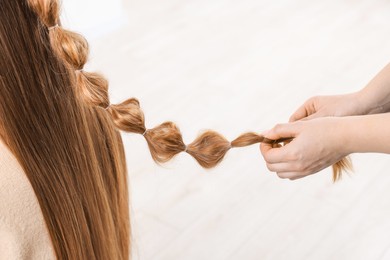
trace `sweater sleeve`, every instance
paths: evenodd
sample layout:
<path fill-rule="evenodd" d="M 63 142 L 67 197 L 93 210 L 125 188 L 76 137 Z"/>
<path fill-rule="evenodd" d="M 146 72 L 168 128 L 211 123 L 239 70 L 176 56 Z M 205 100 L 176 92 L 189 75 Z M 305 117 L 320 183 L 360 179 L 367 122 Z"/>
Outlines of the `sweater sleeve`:
<path fill-rule="evenodd" d="M 32 187 L 21 166 L 5 144 L 0 139 L 0 236 L 0 259 L 18 260 L 21 259 L 55 259 L 55 255 L 42 213 L 36 196 Z"/>

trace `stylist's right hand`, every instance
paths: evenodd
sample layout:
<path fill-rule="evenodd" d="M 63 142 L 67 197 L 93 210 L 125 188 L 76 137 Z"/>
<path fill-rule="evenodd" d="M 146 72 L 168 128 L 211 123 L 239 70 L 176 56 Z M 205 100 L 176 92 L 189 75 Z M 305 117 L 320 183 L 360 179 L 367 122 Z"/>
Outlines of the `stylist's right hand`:
<path fill-rule="evenodd" d="M 270 130 L 263 133 L 266 138 L 274 140 L 285 138 L 294 138 L 291 142 L 283 146 L 278 146 L 262 143 L 260 146 L 261 152 L 267 164 L 269 170 L 276 173 L 281 178 L 286 178 L 293 180 L 313 174 L 337 162 L 342 158 L 350 153 L 345 142 L 345 131 L 348 126 L 344 126 L 342 117 L 322 117 L 304 121 L 298 121 L 286 124 L 279 124 Z"/>

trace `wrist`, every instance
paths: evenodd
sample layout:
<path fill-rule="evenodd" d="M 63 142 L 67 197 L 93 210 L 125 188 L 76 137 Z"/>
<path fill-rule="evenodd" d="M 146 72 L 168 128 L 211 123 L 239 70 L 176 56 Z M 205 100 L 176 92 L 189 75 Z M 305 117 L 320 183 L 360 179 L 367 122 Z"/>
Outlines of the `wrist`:
<path fill-rule="evenodd" d="M 367 114 L 372 114 L 385 113 L 390 111 L 390 62 L 360 91 L 358 95 L 359 99 L 363 100 L 363 105 L 365 108 Z"/>
<path fill-rule="evenodd" d="M 382 113 L 373 115 L 357 116 L 345 117 L 340 120 L 340 134 L 339 132 L 340 137 L 341 149 L 345 154 L 373 152 L 386 153 L 390 153 L 390 135 L 388 134 L 390 131 L 390 113 Z"/>
<path fill-rule="evenodd" d="M 370 91 L 366 89 L 363 89 L 359 91 L 352 94 L 353 98 L 356 102 L 355 104 L 356 104 L 360 111 L 355 115 L 364 115 L 378 113 L 382 113 L 383 108 L 379 105 L 378 100 L 378 98 L 373 95 Z"/>
<path fill-rule="evenodd" d="M 356 129 L 357 129 L 354 123 L 356 124 L 355 119 L 359 117 L 357 116 L 347 116 L 349 117 L 344 117 L 336 118 L 336 131 L 335 136 L 337 136 L 336 142 L 338 146 L 337 149 L 341 154 L 343 156 L 348 156 L 349 154 L 357 152 L 356 149 Z"/>

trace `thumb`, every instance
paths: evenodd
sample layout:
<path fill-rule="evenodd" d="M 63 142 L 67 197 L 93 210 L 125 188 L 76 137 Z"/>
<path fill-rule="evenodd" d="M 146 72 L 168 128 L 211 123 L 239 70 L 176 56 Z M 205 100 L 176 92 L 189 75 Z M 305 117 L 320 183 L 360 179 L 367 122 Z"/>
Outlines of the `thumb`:
<path fill-rule="evenodd" d="M 316 113 L 317 111 L 314 106 L 314 102 L 313 99 L 309 99 L 302 105 L 290 116 L 289 121 L 290 122 L 294 122 L 300 120 L 309 116 Z"/>
<path fill-rule="evenodd" d="M 303 118 L 299 120 L 304 121 L 311 120 L 317 118 L 318 118 L 326 116 L 322 113 L 317 112 L 317 113 L 312 114 L 304 118 Z"/>
<path fill-rule="evenodd" d="M 294 123 L 281 124 L 277 124 L 276 126 L 269 130 L 262 133 L 262 135 L 268 139 L 275 140 L 277 140 L 283 138 L 294 138 L 299 132 L 299 124 L 294 122 Z"/>
<path fill-rule="evenodd" d="M 294 122 L 306 117 L 310 114 L 309 113 L 307 110 L 305 105 L 303 105 L 300 107 L 290 116 L 289 121 L 290 122 Z"/>
<path fill-rule="evenodd" d="M 304 121 L 311 120 L 317 118 L 326 116 L 326 114 L 322 112 L 315 112 L 315 113 L 301 117 L 296 114 L 294 114 L 290 117 L 289 122 Z"/>

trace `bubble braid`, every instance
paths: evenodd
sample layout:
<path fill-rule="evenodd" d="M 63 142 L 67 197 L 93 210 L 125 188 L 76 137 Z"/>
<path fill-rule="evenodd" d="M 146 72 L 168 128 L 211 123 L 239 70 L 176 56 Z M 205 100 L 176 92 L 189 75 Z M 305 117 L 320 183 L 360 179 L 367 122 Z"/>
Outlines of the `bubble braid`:
<path fill-rule="evenodd" d="M 84 66 L 87 62 L 89 54 L 89 46 L 87 40 L 80 34 L 64 29 L 61 25 L 59 16 L 60 10 L 59 1 L 55 0 L 27 0 L 30 7 L 38 16 L 43 25 L 47 28 L 49 36 L 51 48 L 56 55 L 68 65 L 70 71 L 74 70 L 78 90 L 82 93 L 81 98 L 88 104 L 92 106 L 98 106 L 105 107 L 109 105 L 108 86 L 108 82 L 100 73 L 92 73 L 84 71 Z"/>
<path fill-rule="evenodd" d="M 270 140 L 256 133 L 246 133 L 241 135 L 231 142 L 215 131 L 206 131 L 199 136 L 191 143 L 188 146 L 184 144 L 180 130 L 173 122 L 165 122 L 154 128 L 150 129 L 146 129 L 145 124 L 145 119 L 138 100 L 134 98 L 130 98 L 119 104 L 110 104 L 108 90 L 108 82 L 100 73 L 92 73 L 84 71 L 84 66 L 88 60 L 89 50 L 88 43 L 84 37 L 79 34 L 69 31 L 61 27 L 59 16 L 59 4 L 57 0 L 28 0 L 30 6 L 38 15 L 41 21 L 47 28 L 50 38 L 51 47 L 56 55 L 64 61 L 70 68 L 74 70 L 76 78 L 76 87 L 80 91 L 82 100 L 88 105 L 102 107 L 111 114 L 115 126 L 122 131 L 141 134 L 145 137 L 152 157 L 157 163 L 165 163 L 181 152 L 185 152 L 189 154 L 204 168 L 211 168 L 220 163 L 228 151 L 232 148 L 239 147 L 243 147 L 262 142 L 271 143 L 280 143 L 287 140 Z M 348 156 L 332 166 L 333 170 L 333 181 L 337 181 L 341 178 L 343 170 L 352 170 L 352 164 Z"/>
<path fill-rule="evenodd" d="M 230 142 L 220 134 L 214 131 L 206 131 L 196 138 L 193 142 L 188 145 L 184 144 L 180 130 L 173 122 L 165 122 L 154 128 L 148 130 L 145 126 L 145 118 L 137 99 L 131 98 L 120 104 L 110 105 L 107 109 L 111 115 L 115 125 L 119 129 L 126 132 L 142 134 L 145 137 L 151 153 L 152 158 L 158 163 L 165 163 L 181 152 L 185 152 L 189 154 L 204 168 L 212 168 L 220 163 L 228 151 L 232 148 L 243 147 L 263 142 L 263 143 L 274 144 L 287 142 L 292 139 L 270 140 L 259 134 L 252 132 L 242 134 L 237 138 Z M 333 180 L 336 181 L 340 178 L 343 170 L 352 170 L 351 160 L 347 157 L 333 165 Z"/>

